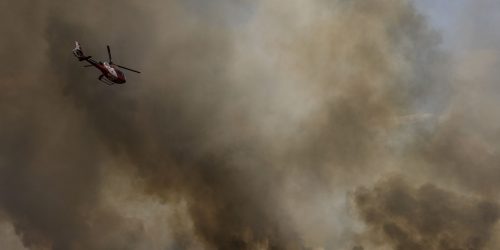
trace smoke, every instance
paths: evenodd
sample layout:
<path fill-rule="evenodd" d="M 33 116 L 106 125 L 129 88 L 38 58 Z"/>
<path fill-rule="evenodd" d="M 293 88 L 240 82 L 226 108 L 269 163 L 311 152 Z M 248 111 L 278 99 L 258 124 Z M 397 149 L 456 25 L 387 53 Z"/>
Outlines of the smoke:
<path fill-rule="evenodd" d="M 498 174 L 497 164 L 498 160 L 497 139 L 498 124 L 495 112 L 498 101 L 495 96 L 498 90 L 497 83 L 498 75 L 494 70 L 498 65 L 496 58 L 499 50 L 494 41 L 498 41 L 497 35 L 489 27 L 495 22 L 496 16 L 490 12 L 499 6 L 493 1 L 479 1 L 474 3 L 466 3 L 462 13 L 458 14 L 454 24 L 461 28 L 459 33 L 447 34 L 455 40 L 450 43 L 450 47 L 442 47 L 448 54 L 445 68 L 441 67 L 441 76 L 431 78 L 435 85 L 449 84 L 452 94 L 442 110 L 432 112 L 438 115 L 435 119 L 430 119 L 413 125 L 412 141 L 404 151 L 402 165 L 406 165 L 404 173 L 405 178 L 397 177 L 385 178 L 371 188 L 362 187 L 357 189 L 354 195 L 355 206 L 361 217 L 366 222 L 368 231 L 359 236 L 366 246 L 395 249 L 498 249 L 498 199 L 495 193 Z M 470 18 L 483 16 L 477 21 Z"/>
<path fill-rule="evenodd" d="M 483 249 L 491 237 L 493 228 L 499 217 L 499 204 L 477 198 L 469 197 L 443 190 L 431 184 L 426 184 L 417 188 L 411 187 L 400 178 L 393 177 L 379 183 L 371 190 L 364 188 L 358 189 L 355 194 L 355 201 L 363 218 L 368 224 L 373 237 L 378 236 L 384 238 L 380 241 L 389 243 L 395 249 Z"/>
<path fill-rule="evenodd" d="M 7 39 L 0 41 L 0 52 L 7 65 L 0 70 L 0 212 L 6 224 L 0 239 L 10 239 L 1 246 L 12 250 L 21 246 L 12 240 L 14 232 L 27 249 L 363 249 L 369 246 L 393 249 L 483 249 L 494 244 L 498 207 L 494 194 L 496 175 L 496 126 L 479 125 L 467 111 L 478 111 L 461 99 L 467 93 L 476 93 L 470 100 L 487 95 L 488 91 L 471 92 L 467 70 L 476 71 L 439 49 L 440 38 L 408 0 L 312 1 L 200 1 L 67 1 L 3 2 L 0 28 Z M 111 45 L 114 62 L 142 70 L 142 75 L 127 72 L 127 84 L 109 87 L 97 81 L 96 70 L 82 68 L 71 54 L 74 39 L 80 41 L 86 54 L 105 60 L 105 45 Z M 395 172 L 409 177 L 386 179 Z M 494 106 L 494 99 L 484 99 L 481 104 Z M 490 112 L 472 112 L 484 119 Z M 485 71 L 483 81 L 496 78 Z M 495 124 L 496 119 L 490 118 L 486 124 Z"/>

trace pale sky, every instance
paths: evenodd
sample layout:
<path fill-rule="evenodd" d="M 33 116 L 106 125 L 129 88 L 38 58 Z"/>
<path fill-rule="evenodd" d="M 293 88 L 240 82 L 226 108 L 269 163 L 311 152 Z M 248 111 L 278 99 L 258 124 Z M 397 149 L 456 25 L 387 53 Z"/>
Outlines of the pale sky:
<path fill-rule="evenodd" d="M 413 0 L 416 6 L 424 16 L 428 19 L 430 23 L 433 28 L 439 31 L 442 36 L 443 41 L 442 45 L 446 47 L 450 46 L 454 46 L 454 40 L 456 40 L 452 38 L 457 36 L 459 20 L 464 10 L 466 4 L 466 0 Z"/>
<path fill-rule="evenodd" d="M 427 17 L 432 27 L 436 29 L 441 33 L 443 41 L 442 45 L 446 48 L 459 49 L 488 49 L 497 48 L 500 41 L 500 14 L 500 1 L 496 0 L 414 0 L 415 5 L 423 15 Z"/>

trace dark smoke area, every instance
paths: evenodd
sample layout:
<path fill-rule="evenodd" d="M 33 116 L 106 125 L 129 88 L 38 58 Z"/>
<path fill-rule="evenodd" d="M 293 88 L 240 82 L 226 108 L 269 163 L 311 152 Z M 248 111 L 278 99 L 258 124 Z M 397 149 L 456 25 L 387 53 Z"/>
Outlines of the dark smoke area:
<path fill-rule="evenodd" d="M 383 238 L 383 241 L 387 241 L 396 249 L 484 249 L 485 245 L 491 238 L 493 229 L 499 217 L 499 209 L 498 204 L 485 200 L 476 199 L 449 192 L 430 184 L 426 184 L 417 188 L 412 187 L 399 178 L 393 177 L 376 185 L 372 191 L 361 187 L 355 194 L 355 201 L 363 218 L 368 224 L 373 234 Z"/>
<path fill-rule="evenodd" d="M 499 159 L 497 76 L 499 35 L 488 28 L 500 6 L 491 0 L 465 4 L 468 12 L 456 17 L 463 30 L 452 47 L 443 47 L 441 34 L 410 0 L 232 1 L 225 0 L 79 1 L 8 1 L 0 2 L 0 55 L 4 62 L 0 68 L 0 249 L 71 250 L 144 249 L 228 249 L 451 250 L 491 250 L 500 246 L 498 197 Z M 141 74 L 126 72 L 128 83 L 112 87 L 99 82 L 97 70 L 84 67 L 70 54 L 76 39 L 95 60 L 106 60 L 106 45 L 110 44 L 114 62 L 142 70 Z M 465 14 L 486 16 L 479 21 L 470 21 Z M 481 37 L 490 42 L 477 42 L 472 37 Z"/>

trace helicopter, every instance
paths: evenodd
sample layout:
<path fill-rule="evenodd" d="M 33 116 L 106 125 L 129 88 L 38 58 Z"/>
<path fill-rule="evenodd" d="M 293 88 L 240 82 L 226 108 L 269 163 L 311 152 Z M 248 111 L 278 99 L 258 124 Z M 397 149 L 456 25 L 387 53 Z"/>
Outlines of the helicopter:
<path fill-rule="evenodd" d="M 89 63 L 88 65 L 84 65 L 83 67 L 95 67 L 103 73 L 98 77 L 98 80 L 103 82 L 108 85 L 119 84 L 125 84 L 126 80 L 124 73 L 117 68 L 119 68 L 127 70 L 133 72 L 138 73 L 142 72 L 127 67 L 116 64 L 112 62 L 111 50 L 109 44 L 107 47 L 108 57 L 109 61 L 106 62 L 96 61 L 90 56 L 85 55 L 78 41 L 75 41 L 75 47 L 72 52 L 79 61 L 85 61 Z"/>

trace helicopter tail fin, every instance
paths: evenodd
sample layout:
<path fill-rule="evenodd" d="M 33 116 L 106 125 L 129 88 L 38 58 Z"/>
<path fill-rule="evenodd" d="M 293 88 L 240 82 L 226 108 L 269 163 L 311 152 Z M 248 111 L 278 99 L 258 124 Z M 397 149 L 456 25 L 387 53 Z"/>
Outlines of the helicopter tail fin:
<path fill-rule="evenodd" d="M 86 56 L 83 52 L 82 48 L 77 40 L 76 42 L 75 40 L 75 48 L 73 50 L 73 54 L 77 57 L 79 61 L 87 60 L 91 58 L 91 56 Z"/>

